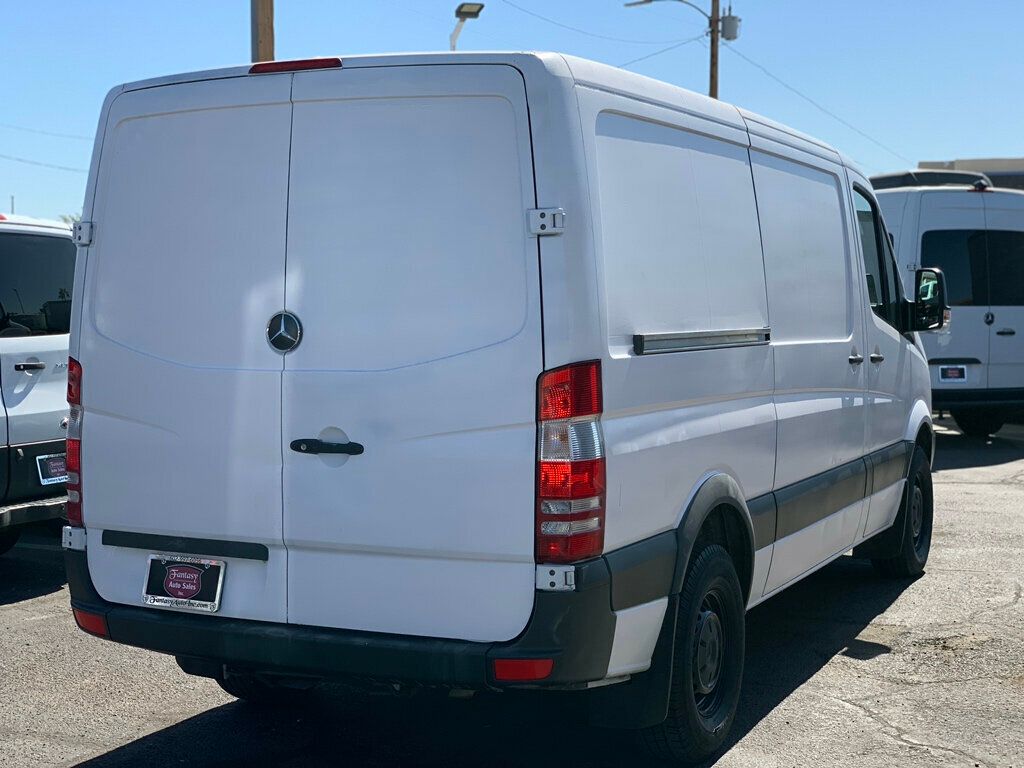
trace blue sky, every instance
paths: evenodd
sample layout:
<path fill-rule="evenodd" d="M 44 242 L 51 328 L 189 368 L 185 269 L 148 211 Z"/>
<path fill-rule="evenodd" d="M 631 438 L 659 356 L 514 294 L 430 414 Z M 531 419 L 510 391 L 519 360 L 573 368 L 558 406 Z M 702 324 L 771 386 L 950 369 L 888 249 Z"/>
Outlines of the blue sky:
<path fill-rule="evenodd" d="M 872 0 L 815 2 L 790 0 L 735 0 L 732 11 L 744 20 L 736 49 L 862 132 L 834 119 L 730 50 L 721 51 L 720 97 L 833 143 L 872 173 L 908 167 L 923 159 L 1024 155 L 1024 57 L 1021 53 L 1024 6 L 1019 0 Z M 177 0 L 173 3 L 144 0 L 6 0 L 0 25 L 0 71 L 3 79 L 0 115 L 0 211 L 8 212 L 12 193 L 18 213 L 48 217 L 80 212 L 86 174 L 12 161 L 3 156 L 77 169 L 87 169 L 98 115 L 105 92 L 114 84 L 162 74 L 243 63 L 249 60 L 249 0 Z M 706 23 L 697 12 L 671 1 L 628 10 L 617 0 L 513 0 L 488 0 L 481 18 L 468 23 L 460 40 L 461 50 L 557 50 L 620 65 L 700 34 Z M 314 55 L 444 49 L 453 24 L 454 0 L 276 0 L 277 59 Z M 707 50 L 698 40 L 631 65 L 633 70 L 704 93 L 707 87 Z M 531 16 L 523 8 L 576 30 Z"/>

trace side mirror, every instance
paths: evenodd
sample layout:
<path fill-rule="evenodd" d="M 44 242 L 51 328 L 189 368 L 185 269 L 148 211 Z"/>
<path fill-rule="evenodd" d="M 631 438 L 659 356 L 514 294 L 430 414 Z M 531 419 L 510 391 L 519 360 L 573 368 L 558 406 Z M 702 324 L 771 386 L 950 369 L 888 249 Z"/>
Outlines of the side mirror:
<path fill-rule="evenodd" d="M 946 288 L 944 276 L 938 268 L 924 268 L 916 270 L 915 281 L 915 300 L 911 306 L 911 331 L 937 331 L 944 327 L 948 321 L 949 308 L 946 302 Z"/>

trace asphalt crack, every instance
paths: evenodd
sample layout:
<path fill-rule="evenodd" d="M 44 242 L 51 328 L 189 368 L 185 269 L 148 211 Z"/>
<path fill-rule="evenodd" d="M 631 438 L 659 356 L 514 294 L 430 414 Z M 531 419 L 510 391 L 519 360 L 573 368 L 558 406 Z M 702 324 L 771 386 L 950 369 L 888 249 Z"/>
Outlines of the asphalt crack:
<path fill-rule="evenodd" d="M 990 766 L 987 762 L 978 757 L 959 749 L 917 740 L 909 736 L 907 732 L 895 725 L 882 715 L 866 704 L 862 704 L 839 696 L 834 696 L 837 700 L 859 710 L 879 726 L 885 736 L 911 749 L 924 749 L 949 754 L 970 761 L 976 766 Z"/>

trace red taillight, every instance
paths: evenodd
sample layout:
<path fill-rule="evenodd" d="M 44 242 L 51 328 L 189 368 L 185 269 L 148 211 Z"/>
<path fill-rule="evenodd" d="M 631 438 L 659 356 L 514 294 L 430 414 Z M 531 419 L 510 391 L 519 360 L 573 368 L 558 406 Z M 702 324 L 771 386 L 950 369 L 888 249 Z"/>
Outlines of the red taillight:
<path fill-rule="evenodd" d="M 82 365 L 73 358 L 69 357 L 68 364 L 67 395 L 67 400 L 70 406 L 81 406 Z"/>
<path fill-rule="evenodd" d="M 336 57 L 328 57 L 297 60 L 261 62 L 253 65 L 249 70 L 249 74 L 263 74 L 334 68 L 342 67 L 342 61 Z"/>
<path fill-rule="evenodd" d="M 90 612 L 77 608 L 73 608 L 74 617 L 79 628 L 88 633 L 104 638 L 109 638 L 109 633 L 106 621 L 104 615 Z"/>
<path fill-rule="evenodd" d="M 80 527 L 84 525 L 83 519 L 81 493 L 81 437 L 82 409 L 81 402 L 83 370 L 81 364 L 73 358 L 69 358 L 68 369 L 67 397 L 70 408 L 68 423 L 68 436 L 66 442 L 66 466 L 68 474 L 66 514 L 70 525 Z"/>
<path fill-rule="evenodd" d="M 564 563 L 577 561 L 602 554 L 604 541 L 606 470 L 600 417 L 602 409 L 601 376 L 600 361 L 591 361 L 572 365 L 546 372 L 540 377 L 538 389 L 538 454 L 535 547 L 535 556 L 538 563 Z"/>
<path fill-rule="evenodd" d="M 541 376 L 538 407 L 540 420 L 562 419 L 599 414 L 602 409 L 602 402 L 599 361 L 576 364 L 546 372 Z"/>
<path fill-rule="evenodd" d="M 496 681 L 511 682 L 536 681 L 545 679 L 550 676 L 554 664 L 553 659 L 494 659 L 494 677 Z"/>

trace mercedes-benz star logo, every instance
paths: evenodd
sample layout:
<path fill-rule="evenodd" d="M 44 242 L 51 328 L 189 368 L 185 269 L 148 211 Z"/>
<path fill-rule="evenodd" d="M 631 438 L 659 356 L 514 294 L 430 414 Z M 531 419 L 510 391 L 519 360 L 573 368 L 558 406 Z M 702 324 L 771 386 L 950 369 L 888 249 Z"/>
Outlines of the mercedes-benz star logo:
<path fill-rule="evenodd" d="M 267 335 L 270 345 L 276 350 L 282 353 L 286 353 L 297 347 L 301 340 L 302 334 L 302 326 L 297 317 L 289 312 L 279 312 L 270 319 L 267 328 Z"/>

